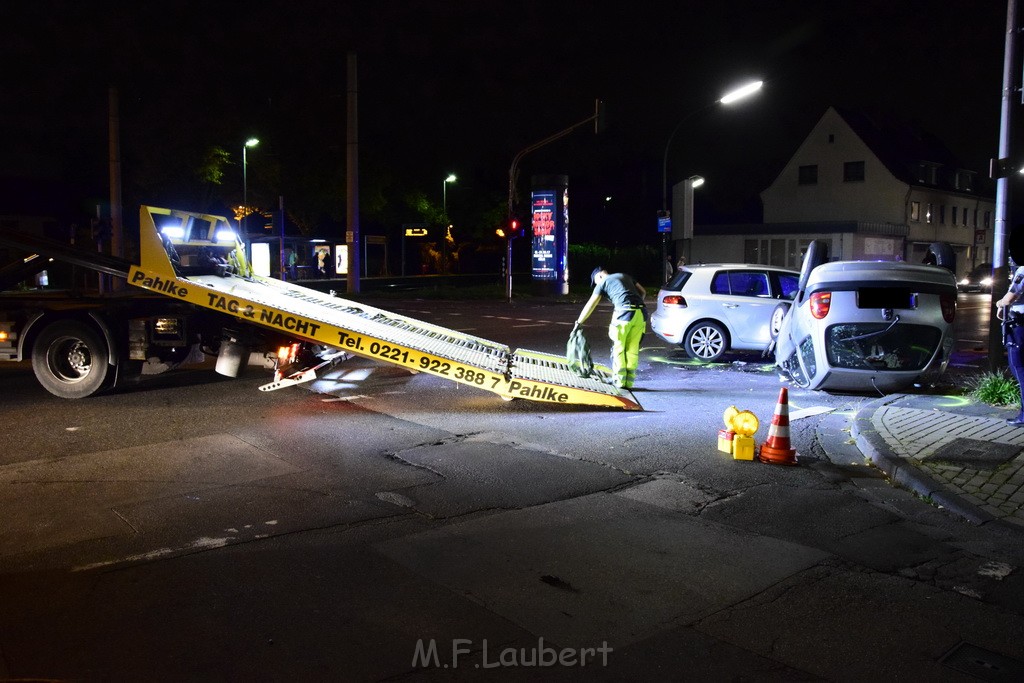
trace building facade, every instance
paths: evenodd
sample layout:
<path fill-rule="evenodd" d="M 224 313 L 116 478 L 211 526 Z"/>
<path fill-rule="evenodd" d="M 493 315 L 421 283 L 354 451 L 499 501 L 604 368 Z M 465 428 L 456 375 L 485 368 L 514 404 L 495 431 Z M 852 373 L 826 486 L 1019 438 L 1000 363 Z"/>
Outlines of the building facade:
<path fill-rule="evenodd" d="M 979 263 L 990 262 L 995 205 L 993 198 L 985 195 L 977 172 L 963 168 L 940 142 L 908 126 L 899 124 L 880 124 L 859 113 L 828 109 L 770 186 L 761 193 L 764 223 L 726 226 L 696 226 L 688 252 L 688 261 L 716 262 L 733 261 L 770 264 L 799 269 L 807 245 L 814 239 L 826 241 L 832 260 L 903 260 L 920 263 L 932 242 L 948 242 L 956 253 L 958 275 L 966 272 Z"/>

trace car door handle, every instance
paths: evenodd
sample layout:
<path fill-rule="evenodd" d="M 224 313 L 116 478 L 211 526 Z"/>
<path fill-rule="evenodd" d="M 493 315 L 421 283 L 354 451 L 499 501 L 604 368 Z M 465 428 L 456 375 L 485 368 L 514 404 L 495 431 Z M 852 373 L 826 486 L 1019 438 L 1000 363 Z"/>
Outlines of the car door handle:
<path fill-rule="evenodd" d="M 734 304 L 724 303 L 726 304 L 722 304 L 724 308 L 734 309 L 739 307 L 739 305 L 738 304 Z"/>

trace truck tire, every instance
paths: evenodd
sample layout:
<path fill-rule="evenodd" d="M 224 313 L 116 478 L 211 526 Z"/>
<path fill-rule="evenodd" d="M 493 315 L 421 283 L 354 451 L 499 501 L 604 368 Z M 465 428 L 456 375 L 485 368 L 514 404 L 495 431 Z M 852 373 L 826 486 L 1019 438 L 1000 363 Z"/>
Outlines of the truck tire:
<path fill-rule="evenodd" d="M 38 381 L 47 391 L 61 398 L 74 399 L 88 397 L 103 389 L 110 370 L 108 362 L 109 351 L 100 334 L 84 322 L 65 320 L 51 323 L 40 332 L 32 347 L 32 364 L 34 373 Z"/>

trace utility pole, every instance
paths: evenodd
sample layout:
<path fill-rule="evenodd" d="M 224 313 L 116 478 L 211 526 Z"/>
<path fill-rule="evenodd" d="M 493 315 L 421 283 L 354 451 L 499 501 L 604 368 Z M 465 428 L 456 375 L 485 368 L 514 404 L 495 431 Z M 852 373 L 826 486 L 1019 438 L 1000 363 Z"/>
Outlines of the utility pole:
<path fill-rule="evenodd" d="M 359 251 L 360 239 L 359 211 L 358 156 L 358 96 L 356 58 L 355 53 L 349 53 L 347 59 L 347 169 L 347 227 L 346 242 L 348 246 L 347 292 L 357 294 L 360 290 L 360 255 Z"/>
<path fill-rule="evenodd" d="M 108 99 L 109 115 L 108 121 L 109 155 L 110 207 L 111 233 L 111 256 L 124 258 L 123 235 L 122 200 L 122 186 L 120 148 L 119 119 L 119 95 L 116 87 L 110 86 L 108 92 Z"/>
<path fill-rule="evenodd" d="M 1004 296 L 1008 289 L 1007 246 L 1008 241 L 1009 179 L 1003 163 L 998 163 L 993 166 L 1002 169 L 996 180 L 996 194 L 992 260 L 993 276 L 990 305 L 989 348 L 989 365 L 991 371 L 996 372 L 1005 366 L 1005 355 L 1002 341 L 1001 324 L 996 315 L 995 302 Z M 1011 134 L 1014 110 L 1011 97 L 1020 92 L 1016 85 L 1019 81 L 1017 46 L 1017 0 L 1008 0 L 1001 102 L 1001 115 L 998 160 L 1009 160 L 1013 155 Z"/>

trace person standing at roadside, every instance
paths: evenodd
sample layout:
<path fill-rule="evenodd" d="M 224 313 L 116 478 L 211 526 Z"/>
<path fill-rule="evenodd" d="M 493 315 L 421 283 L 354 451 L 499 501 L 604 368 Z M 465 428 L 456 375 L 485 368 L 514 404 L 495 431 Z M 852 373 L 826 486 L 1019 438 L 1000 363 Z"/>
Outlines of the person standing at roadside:
<path fill-rule="evenodd" d="M 1012 375 L 1018 383 L 1018 387 L 1024 387 L 1024 266 L 1018 266 L 1014 273 L 1007 293 L 995 303 L 997 318 L 1005 323 L 1004 343 L 1007 355 L 1007 359 Z M 1006 421 L 1015 426 L 1024 426 L 1024 396 L 1022 396 L 1020 411 L 1016 417 Z"/>
<path fill-rule="evenodd" d="M 622 273 L 609 274 L 603 267 L 598 267 L 591 273 L 591 284 L 594 288 L 591 296 L 577 320 L 576 325 L 583 325 L 604 297 L 613 304 L 614 309 L 608 331 L 612 344 L 612 367 L 613 381 L 616 387 L 629 389 L 633 387 L 636 377 L 641 339 L 646 329 L 647 313 L 644 301 L 647 291 L 629 275 Z"/>

